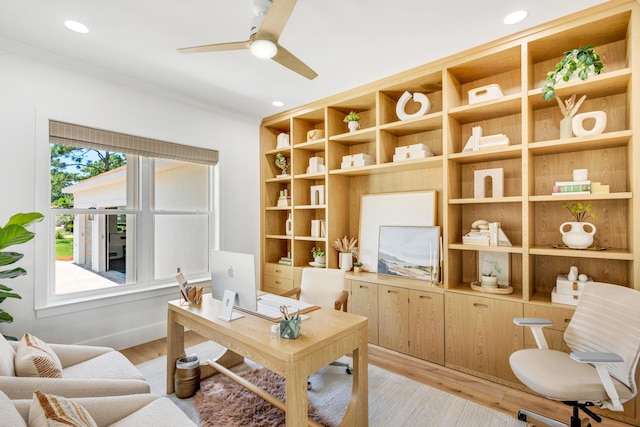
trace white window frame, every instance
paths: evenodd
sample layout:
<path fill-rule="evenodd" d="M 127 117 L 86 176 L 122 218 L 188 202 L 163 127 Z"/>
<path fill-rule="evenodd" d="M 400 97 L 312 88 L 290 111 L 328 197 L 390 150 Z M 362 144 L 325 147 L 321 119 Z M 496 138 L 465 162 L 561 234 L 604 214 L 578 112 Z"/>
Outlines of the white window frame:
<path fill-rule="evenodd" d="M 46 260 L 46 268 L 35 268 L 35 309 L 37 318 L 42 318 L 140 300 L 148 298 L 167 295 L 179 297 L 176 279 L 153 280 L 153 216 L 162 213 L 151 210 L 153 190 L 153 159 L 143 157 L 141 170 L 132 165 L 131 171 L 127 165 L 127 174 L 131 173 L 142 181 L 139 189 L 146 185 L 148 193 L 138 199 L 140 209 L 128 209 L 119 213 L 136 214 L 136 280 L 135 284 L 55 296 L 55 216 L 72 211 L 76 213 L 113 214 L 113 210 L 51 209 L 50 203 L 50 161 L 49 120 L 57 120 L 72 123 L 86 124 L 86 120 L 64 117 L 41 110 L 36 110 L 35 203 L 37 211 L 44 215 L 43 221 L 35 225 L 36 239 L 35 256 L 37 260 Z M 209 250 L 219 248 L 220 189 L 219 164 L 210 166 L 209 181 Z M 210 275 L 208 270 L 205 274 L 186 276 L 191 283 L 210 282 Z M 111 126 L 113 132 L 118 132 L 115 126 Z M 127 186 L 132 181 L 128 177 Z"/>

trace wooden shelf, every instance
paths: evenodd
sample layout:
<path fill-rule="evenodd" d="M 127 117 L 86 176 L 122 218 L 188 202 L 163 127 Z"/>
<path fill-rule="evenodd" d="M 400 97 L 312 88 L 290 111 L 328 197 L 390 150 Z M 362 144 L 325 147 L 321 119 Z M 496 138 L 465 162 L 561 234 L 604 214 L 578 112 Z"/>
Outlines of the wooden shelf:
<path fill-rule="evenodd" d="M 396 136 L 403 136 L 442 128 L 442 122 L 443 114 L 441 111 L 415 118 L 404 121 L 398 121 L 385 124 L 379 126 L 380 131 L 384 131 Z"/>
<path fill-rule="evenodd" d="M 348 145 L 354 145 L 363 143 L 374 142 L 376 141 L 376 128 L 367 128 L 351 132 L 335 135 L 329 138 L 330 141 L 337 142 L 341 144 Z"/>
<path fill-rule="evenodd" d="M 330 170 L 330 175 L 357 176 L 362 176 L 401 172 L 401 171 L 422 170 L 426 168 L 442 168 L 443 156 L 434 156 L 429 158 L 405 160 L 400 162 L 395 162 L 378 165 L 370 165 L 362 167 L 357 167 L 346 169 Z"/>
<path fill-rule="evenodd" d="M 452 205 L 463 204 L 482 204 L 505 203 L 521 203 L 524 199 L 520 196 L 510 196 L 508 197 L 482 198 L 471 198 L 453 199 L 449 199 L 448 203 Z"/>
<path fill-rule="evenodd" d="M 460 123 L 471 123 L 503 116 L 516 114 L 520 114 L 521 110 L 521 97 L 518 93 L 492 100 L 470 105 L 466 105 L 454 108 L 449 111 L 449 116 Z"/>
<path fill-rule="evenodd" d="M 539 255 L 559 257 L 584 258 L 594 258 L 614 260 L 619 260 L 632 261 L 634 258 L 633 253 L 627 250 L 614 249 L 598 250 L 591 250 L 587 249 L 583 250 L 575 249 L 558 249 L 551 247 L 541 247 L 537 246 L 529 249 L 529 253 L 533 255 Z"/>
<path fill-rule="evenodd" d="M 577 194 L 579 195 L 571 194 L 559 196 L 545 195 L 529 196 L 529 201 L 534 202 L 546 202 L 569 201 L 579 199 L 583 201 L 600 200 L 628 200 L 633 198 L 632 192 L 623 192 L 621 193 L 610 193 L 588 194 Z"/>
<path fill-rule="evenodd" d="M 528 151 L 535 155 L 543 155 L 584 151 L 607 148 L 612 148 L 626 146 L 631 142 L 632 133 L 629 129 L 623 131 L 611 132 L 589 137 L 575 137 L 567 139 L 561 139 L 537 142 L 528 144 Z"/>
<path fill-rule="evenodd" d="M 522 153 L 522 147 L 519 143 L 518 145 L 512 145 L 494 148 L 488 148 L 473 152 L 474 151 L 467 152 L 453 153 L 448 156 L 448 160 L 461 164 L 477 163 L 479 162 L 499 160 L 515 159 L 521 157 Z"/>
<path fill-rule="evenodd" d="M 524 253 L 522 246 L 494 246 L 478 245 L 464 244 L 459 242 L 457 243 L 450 243 L 447 247 L 451 250 L 457 250 L 480 251 L 498 252 L 515 253 Z"/>

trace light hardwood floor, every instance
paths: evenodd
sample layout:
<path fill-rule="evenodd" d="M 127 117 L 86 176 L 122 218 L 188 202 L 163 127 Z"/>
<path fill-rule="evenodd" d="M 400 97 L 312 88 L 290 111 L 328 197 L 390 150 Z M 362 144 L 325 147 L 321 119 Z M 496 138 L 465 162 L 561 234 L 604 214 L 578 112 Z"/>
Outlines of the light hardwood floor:
<path fill-rule="evenodd" d="M 562 404 L 558 403 L 473 376 L 459 372 L 434 364 L 369 344 L 369 362 L 384 369 L 401 375 L 502 412 L 516 416 L 518 410 L 523 407 L 536 412 L 540 412 L 564 422 L 568 423 L 571 413 L 569 408 Z M 166 355 L 166 339 L 160 339 L 120 351 L 134 364 L 139 364 L 152 359 Z M 190 347 L 206 340 L 190 330 L 185 335 L 185 346 Z M 592 423 L 594 427 L 628 427 L 632 425 L 604 418 L 601 424 Z M 544 427 L 547 425 L 534 422 L 536 427 Z"/>

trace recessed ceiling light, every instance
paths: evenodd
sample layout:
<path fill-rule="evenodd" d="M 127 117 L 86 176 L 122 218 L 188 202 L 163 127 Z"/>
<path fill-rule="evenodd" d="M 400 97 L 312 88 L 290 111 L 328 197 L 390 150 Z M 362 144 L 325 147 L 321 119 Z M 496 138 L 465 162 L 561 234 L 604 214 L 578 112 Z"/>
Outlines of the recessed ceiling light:
<path fill-rule="evenodd" d="M 518 23 L 522 21 L 526 18 L 528 14 L 527 11 L 523 10 L 519 10 L 509 14 L 503 19 L 503 23 L 507 25 L 510 25 Z"/>
<path fill-rule="evenodd" d="M 273 106 L 280 107 L 284 106 L 284 102 L 280 101 L 273 101 L 272 104 Z"/>
<path fill-rule="evenodd" d="M 68 29 L 77 33 L 79 33 L 84 34 L 89 32 L 89 30 L 87 26 L 79 22 L 71 20 L 67 20 L 63 23 Z"/>

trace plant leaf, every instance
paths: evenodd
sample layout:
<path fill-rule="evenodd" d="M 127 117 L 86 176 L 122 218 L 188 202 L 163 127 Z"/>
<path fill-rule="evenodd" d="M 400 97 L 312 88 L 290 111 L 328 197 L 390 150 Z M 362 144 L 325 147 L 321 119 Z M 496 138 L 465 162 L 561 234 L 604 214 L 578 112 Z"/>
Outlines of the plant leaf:
<path fill-rule="evenodd" d="M 12 264 L 23 258 L 24 255 L 20 253 L 14 252 L 0 252 L 0 266 L 3 266 Z"/>
<path fill-rule="evenodd" d="M 32 239 L 36 234 L 27 230 L 23 227 L 19 225 L 13 224 L 7 224 L 4 228 L 0 228 L 0 250 L 10 246 L 27 242 Z"/>
<path fill-rule="evenodd" d="M 0 323 L 12 323 L 13 321 L 13 317 L 8 313 L 1 309 L 0 310 Z"/>
<path fill-rule="evenodd" d="M 0 278 L 15 278 L 21 276 L 28 274 L 27 273 L 25 269 L 21 267 L 16 268 L 11 270 L 8 270 L 0 271 Z"/>
<path fill-rule="evenodd" d="M 40 222 L 45 217 L 41 213 L 35 212 L 31 212 L 29 213 L 19 213 L 12 216 L 9 220 L 6 225 L 12 225 L 10 224 L 26 227 L 36 222 Z"/>

